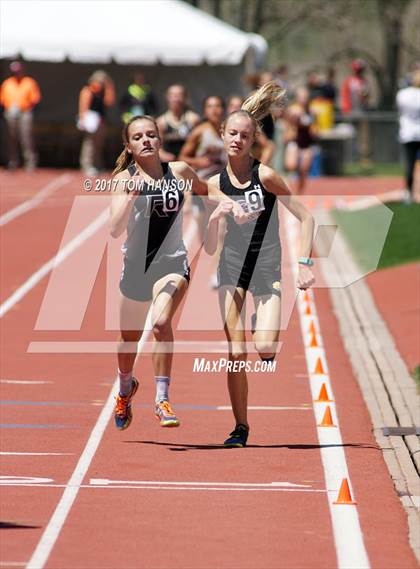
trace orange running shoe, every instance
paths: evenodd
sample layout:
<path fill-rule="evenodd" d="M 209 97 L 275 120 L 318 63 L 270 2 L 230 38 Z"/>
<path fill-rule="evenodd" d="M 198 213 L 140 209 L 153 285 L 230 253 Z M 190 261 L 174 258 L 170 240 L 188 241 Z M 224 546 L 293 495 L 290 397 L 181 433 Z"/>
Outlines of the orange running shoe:
<path fill-rule="evenodd" d="M 164 400 L 156 403 L 155 412 L 156 417 L 160 422 L 161 427 L 178 427 L 180 424 L 180 422 L 176 416 L 168 400 Z"/>
<path fill-rule="evenodd" d="M 131 401 L 137 390 L 139 386 L 139 383 L 137 379 L 133 377 L 132 380 L 132 387 L 131 391 L 128 395 L 124 397 L 118 394 L 116 398 L 115 415 L 115 424 L 118 430 L 124 430 L 128 428 L 132 420 L 132 416 Z"/>

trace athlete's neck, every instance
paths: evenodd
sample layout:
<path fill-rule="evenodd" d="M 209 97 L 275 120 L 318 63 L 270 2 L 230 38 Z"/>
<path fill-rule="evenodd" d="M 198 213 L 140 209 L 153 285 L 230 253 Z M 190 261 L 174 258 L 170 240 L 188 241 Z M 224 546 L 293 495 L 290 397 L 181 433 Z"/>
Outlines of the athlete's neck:
<path fill-rule="evenodd" d="M 239 183 L 243 184 L 250 180 L 251 176 L 253 159 L 249 154 L 248 156 L 234 157 L 229 157 L 227 168 L 228 174 L 235 177 Z"/>
<path fill-rule="evenodd" d="M 212 121 L 208 119 L 207 118 L 207 123 L 216 133 L 220 138 L 220 134 L 221 122 L 219 121 Z"/>
<path fill-rule="evenodd" d="M 157 156 L 152 156 L 148 157 L 144 157 L 140 163 L 136 162 L 137 169 L 140 176 L 157 180 L 161 179 L 164 175 L 162 164 L 160 160 Z"/>
<path fill-rule="evenodd" d="M 179 108 L 177 108 L 169 109 L 169 112 L 175 120 L 179 122 L 181 119 L 184 113 L 184 109 L 181 107 Z"/>

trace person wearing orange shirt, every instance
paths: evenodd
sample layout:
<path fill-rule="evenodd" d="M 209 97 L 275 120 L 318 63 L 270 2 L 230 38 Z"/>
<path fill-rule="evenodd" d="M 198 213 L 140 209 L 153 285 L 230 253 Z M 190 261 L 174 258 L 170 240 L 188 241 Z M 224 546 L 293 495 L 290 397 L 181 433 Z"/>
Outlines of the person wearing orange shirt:
<path fill-rule="evenodd" d="M 8 147 L 9 151 L 8 162 L 8 167 L 11 171 L 17 168 L 19 163 L 18 143 L 20 142 L 22 149 L 25 166 L 26 169 L 31 171 L 36 168 L 37 158 L 34 147 L 33 140 L 33 109 L 40 102 L 41 96 L 39 87 L 36 81 L 32 78 L 24 74 L 24 67 L 19 61 L 15 61 L 10 64 L 9 69 L 12 75 L 1 84 L 0 91 L 0 103 L 4 110 L 4 114 L 8 129 Z"/>
<path fill-rule="evenodd" d="M 103 71 L 99 70 L 92 74 L 88 81 L 88 84 L 82 88 L 79 97 L 79 113 L 78 128 L 85 133 L 82 145 L 79 159 L 81 168 L 85 174 L 90 176 L 96 175 L 103 166 L 103 158 L 102 153 L 105 140 L 105 118 L 107 108 L 115 105 L 115 92 L 113 83 L 109 76 Z"/>

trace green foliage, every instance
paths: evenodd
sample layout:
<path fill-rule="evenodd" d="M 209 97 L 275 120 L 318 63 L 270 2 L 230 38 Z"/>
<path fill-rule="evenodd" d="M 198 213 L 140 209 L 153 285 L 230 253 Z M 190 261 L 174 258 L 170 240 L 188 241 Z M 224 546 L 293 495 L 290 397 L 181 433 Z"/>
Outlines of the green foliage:
<path fill-rule="evenodd" d="M 379 107 L 393 109 L 398 79 L 420 55 L 420 36 L 417 31 L 418 21 L 419 0 L 185 0 L 245 31 L 259 33 L 265 37 L 269 45 L 268 66 L 275 68 L 282 64 L 288 64 L 291 69 L 291 78 L 317 67 L 324 67 L 332 64 L 346 68 L 349 58 L 362 57 L 368 64 L 371 76 L 377 84 L 379 92 Z"/>
<path fill-rule="evenodd" d="M 403 176 L 403 168 L 401 164 L 397 163 L 373 163 L 366 165 L 359 163 L 349 163 L 344 165 L 344 176 L 356 177 L 361 176 Z"/>
<path fill-rule="evenodd" d="M 407 205 L 400 203 L 388 203 L 384 205 L 394 213 L 378 265 L 379 269 L 420 260 L 420 204 Z M 381 205 L 363 210 L 349 212 L 334 210 L 333 216 L 339 224 L 350 246 L 356 262 L 365 270 L 372 269 L 372 244 L 378 233 L 378 225 L 384 221 Z"/>
<path fill-rule="evenodd" d="M 411 375 L 417 385 L 418 392 L 419 390 L 420 392 L 420 365 L 418 365 L 412 370 Z"/>

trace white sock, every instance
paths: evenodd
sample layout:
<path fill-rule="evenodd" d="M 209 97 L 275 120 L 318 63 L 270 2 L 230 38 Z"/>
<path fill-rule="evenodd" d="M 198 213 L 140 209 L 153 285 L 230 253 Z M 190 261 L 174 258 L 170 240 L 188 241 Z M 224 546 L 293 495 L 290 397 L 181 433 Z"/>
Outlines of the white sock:
<path fill-rule="evenodd" d="M 120 396 L 125 397 L 130 393 L 132 386 L 132 371 L 128 372 L 121 372 L 118 368 L 119 388 L 119 392 Z"/>
<path fill-rule="evenodd" d="M 156 397 L 155 401 L 157 403 L 163 400 L 169 400 L 169 392 L 170 378 L 167 376 L 155 376 L 156 386 Z"/>

